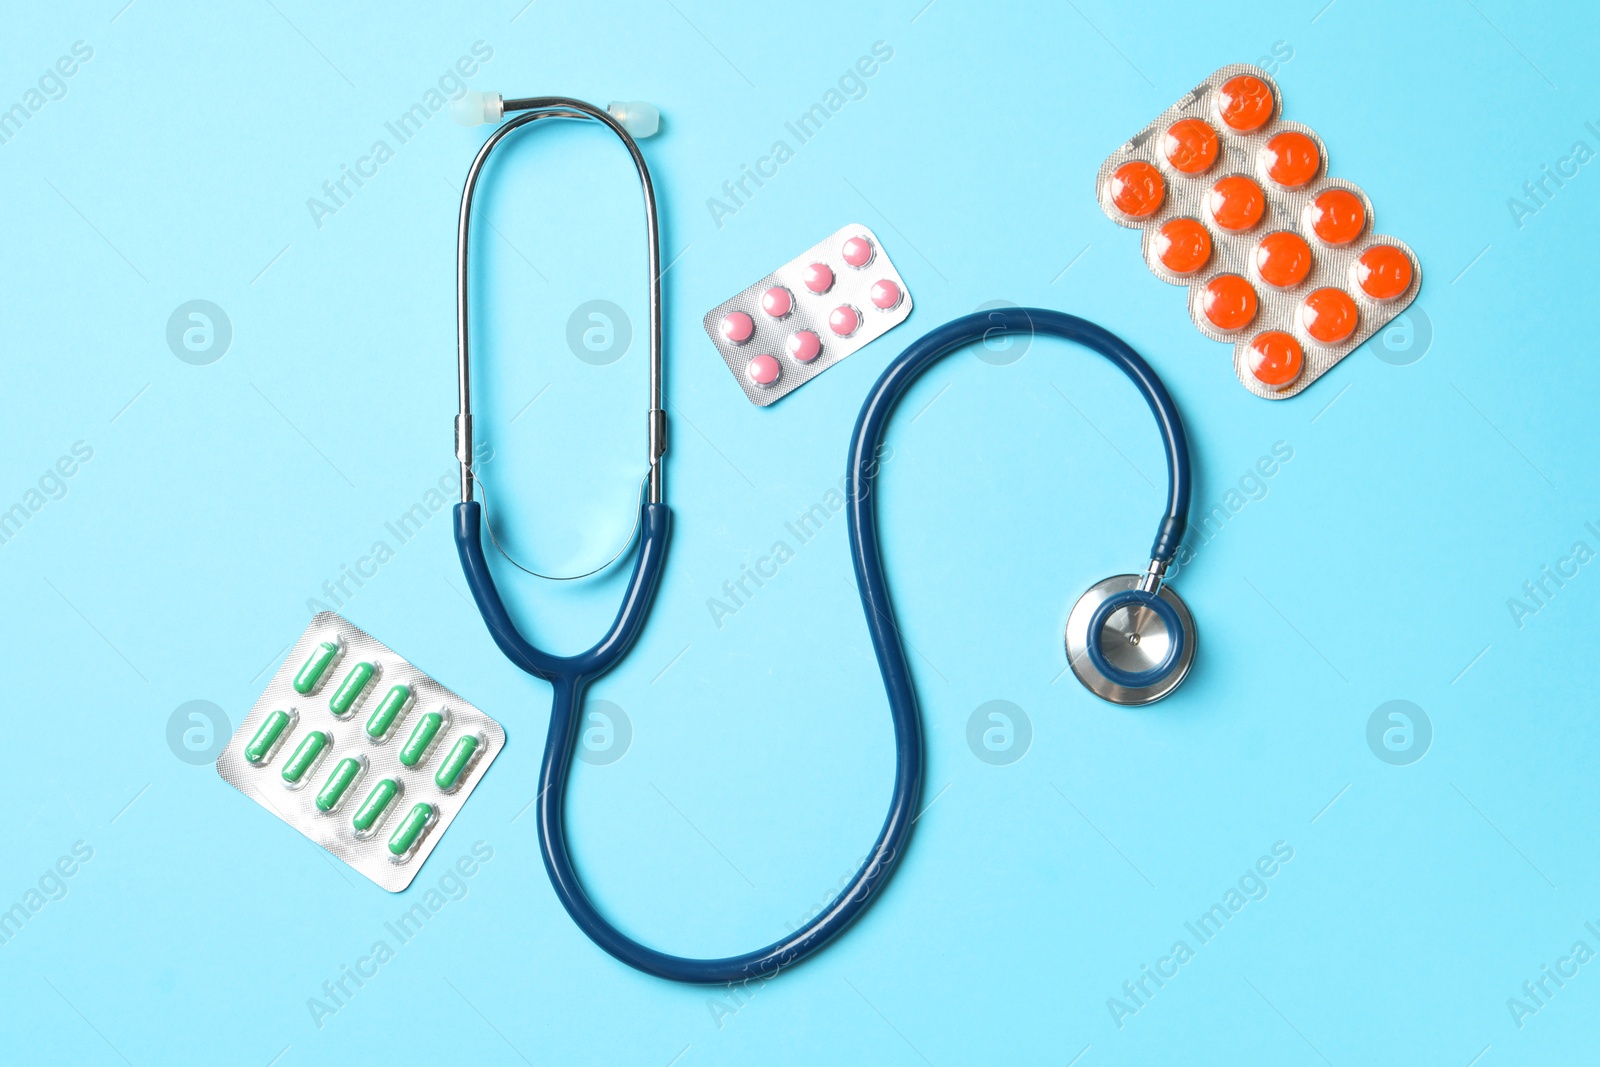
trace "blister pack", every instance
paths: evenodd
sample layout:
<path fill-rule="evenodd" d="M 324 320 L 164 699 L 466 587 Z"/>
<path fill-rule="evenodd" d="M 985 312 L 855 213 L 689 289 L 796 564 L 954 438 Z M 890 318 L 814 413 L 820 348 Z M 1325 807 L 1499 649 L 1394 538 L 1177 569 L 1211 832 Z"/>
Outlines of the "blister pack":
<path fill-rule="evenodd" d="M 336 613 L 322 612 L 311 621 L 216 762 L 220 777 L 386 890 L 399 893 L 408 886 L 506 742 L 501 725 Z"/>
<path fill-rule="evenodd" d="M 704 328 L 750 401 L 762 407 L 773 403 L 904 321 L 911 312 L 911 296 L 872 230 L 852 223 L 705 314 Z"/>
<path fill-rule="evenodd" d="M 1111 155 L 1098 170 L 1096 195 L 1107 216 L 1141 233 L 1145 260 L 1157 278 L 1188 289 L 1190 317 L 1207 337 L 1234 344 L 1235 375 L 1253 394 L 1281 400 L 1299 393 L 1407 307 L 1420 289 L 1421 271 L 1415 255 L 1403 241 L 1374 233 L 1372 203 L 1356 184 L 1329 176 L 1326 146 L 1309 127 L 1283 120 L 1281 94 L 1270 76 L 1258 67 L 1236 63 L 1219 69 Z"/>

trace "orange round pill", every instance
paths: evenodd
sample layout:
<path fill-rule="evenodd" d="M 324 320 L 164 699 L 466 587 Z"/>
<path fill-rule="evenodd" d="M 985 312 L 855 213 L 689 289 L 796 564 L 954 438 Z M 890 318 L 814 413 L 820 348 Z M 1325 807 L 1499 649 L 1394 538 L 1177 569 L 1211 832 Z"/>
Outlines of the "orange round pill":
<path fill-rule="evenodd" d="M 1267 176 L 1276 184 L 1289 188 L 1298 188 L 1310 182 L 1319 172 L 1321 163 L 1320 152 L 1315 141 L 1305 134 L 1297 131 L 1284 131 L 1273 136 L 1262 149 L 1262 163 Z"/>
<path fill-rule="evenodd" d="M 1157 258 L 1165 268 L 1177 275 L 1191 275 L 1204 267 L 1211 257 L 1212 245 L 1209 233 L 1201 223 L 1193 218 L 1179 217 L 1164 223 L 1153 239 L 1152 247 Z"/>
<path fill-rule="evenodd" d="M 1289 333 L 1281 331 L 1264 331 L 1252 340 L 1247 356 L 1247 365 L 1253 376 L 1264 385 L 1278 390 L 1291 383 L 1299 377 L 1303 368 L 1304 354 L 1300 343 Z"/>
<path fill-rule="evenodd" d="M 1309 245 L 1302 236 L 1289 231 L 1279 231 L 1265 235 L 1252 253 L 1252 260 L 1259 276 L 1266 283 L 1280 289 L 1293 287 L 1304 281 L 1312 266 L 1312 255 Z"/>
<path fill-rule="evenodd" d="M 1258 308 L 1258 300 L 1255 290 L 1246 279 L 1236 274 L 1220 274 L 1208 281 L 1199 298 L 1201 311 L 1216 329 L 1230 332 L 1244 328 L 1255 318 Z"/>
<path fill-rule="evenodd" d="M 1115 171 L 1110 180 L 1110 196 L 1114 205 L 1124 214 L 1133 218 L 1145 218 L 1155 213 L 1164 201 L 1164 181 L 1155 166 L 1143 160 L 1133 160 L 1124 164 Z"/>
<path fill-rule="evenodd" d="M 1257 130 L 1271 118 L 1274 110 L 1274 101 L 1271 87 L 1258 76 L 1242 74 L 1229 79 L 1218 91 L 1216 104 L 1219 116 L 1230 129 L 1240 133 L 1247 133 Z"/>
<path fill-rule="evenodd" d="M 1355 331 L 1359 316 L 1357 305 L 1348 294 L 1337 288 L 1326 287 L 1317 289 L 1307 295 L 1298 312 L 1300 325 L 1311 338 L 1325 345 L 1336 345 L 1348 339 Z"/>
<path fill-rule="evenodd" d="M 1320 193 L 1306 209 L 1306 216 L 1314 233 L 1322 242 L 1335 247 L 1349 244 L 1361 234 L 1366 225 L 1366 211 L 1362 199 L 1356 194 L 1343 188 L 1329 188 Z"/>
<path fill-rule="evenodd" d="M 1404 251 L 1394 246 L 1378 244 L 1370 247 L 1360 254 L 1353 268 L 1354 277 L 1365 294 L 1376 300 L 1385 301 L 1399 296 L 1409 288 L 1413 275 L 1412 263 Z"/>
<path fill-rule="evenodd" d="M 1211 125 L 1198 118 L 1184 118 L 1170 125 L 1163 135 L 1161 145 L 1164 158 L 1179 172 L 1191 175 L 1205 172 L 1217 159 L 1219 145 L 1217 132 Z"/>
<path fill-rule="evenodd" d="M 1248 230 L 1259 222 L 1265 210 L 1265 197 L 1260 185 L 1245 175 L 1231 175 L 1219 179 L 1206 194 L 1206 204 L 1212 218 L 1221 228 L 1235 232 Z"/>

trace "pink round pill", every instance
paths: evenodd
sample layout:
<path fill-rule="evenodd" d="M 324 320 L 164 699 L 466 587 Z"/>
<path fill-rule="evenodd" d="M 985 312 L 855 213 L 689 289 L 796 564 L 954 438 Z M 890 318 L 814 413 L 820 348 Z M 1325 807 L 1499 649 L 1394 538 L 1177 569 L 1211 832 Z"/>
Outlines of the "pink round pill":
<path fill-rule="evenodd" d="M 789 315 L 793 307 L 793 297 L 789 290 L 781 286 L 775 286 L 766 290 L 761 299 L 762 310 L 770 317 L 780 319 Z"/>
<path fill-rule="evenodd" d="M 826 293 L 834 285 L 834 274 L 830 267 L 822 263 L 812 263 L 804 269 L 802 277 L 806 288 L 813 293 L 819 294 Z"/>
<path fill-rule="evenodd" d="M 902 299 L 902 293 L 899 287 L 894 281 L 887 279 L 882 279 L 873 284 L 870 291 L 870 298 L 874 306 L 881 310 L 890 310 L 898 306 Z"/>
<path fill-rule="evenodd" d="M 781 369 L 777 360 L 769 354 L 761 354 L 752 358 L 747 365 L 746 372 L 751 381 L 762 386 L 769 386 L 775 383 L 780 377 Z"/>
<path fill-rule="evenodd" d="M 844 244 L 842 250 L 842 256 L 846 263 L 853 268 L 863 268 L 871 263 L 875 256 L 875 251 L 870 240 L 862 235 L 848 239 Z"/>
<path fill-rule="evenodd" d="M 734 311 L 725 315 L 720 324 L 720 332 L 727 341 L 734 344 L 744 344 L 753 336 L 754 323 L 750 316 L 742 312 Z"/>
<path fill-rule="evenodd" d="M 790 335 L 787 341 L 787 351 L 792 358 L 801 363 L 808 363 L 819 355 L 821 350 L 821 340 L 815 332 L 808 330 L 801 330 Z"/>
<path fill-rule="evenodd" d="M 835 334 L 841 337 L 847 337 L 853 334 L 859 327 L 861 323 L 860 313 L 853 307 L 849 305 L 839 305 L 830 314 L 828 322 L 830 330 Z"/>

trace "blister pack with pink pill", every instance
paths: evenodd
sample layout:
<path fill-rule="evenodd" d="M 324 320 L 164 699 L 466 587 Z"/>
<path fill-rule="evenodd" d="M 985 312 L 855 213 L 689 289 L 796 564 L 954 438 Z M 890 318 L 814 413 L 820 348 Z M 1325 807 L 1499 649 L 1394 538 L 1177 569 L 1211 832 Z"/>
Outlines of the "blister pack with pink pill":
<path fill-rule="evenodd" d="M 912 308 L 910 293 L 873 232 L 866 225 L 850 224 L 705 314 L 704 328 L 751 403 L 766 407 L 905 321 Z"/>
<path fill-rule="evenodd" d="M 1414 252 L 1400 240 L 1374 232 L 1372 203 L 1356 184 L 1329 176 L 1326 146 L 1310 128 L 1283 120 L 1281 94 L 1270 76 L 1258 67 L 1238 63 L 1220 68 L 1106 159 L 1097 173 L 1097 196 L 1111 220 L 1141 232 L 1146 263 L 1161 280 L 1187 288 L 1190 316 L 1204 335 L 1233 345 L 1235 375 L 1254 395 L 1281 400 L 1299 393 L 1404 310 L 1418 293 L 1422 274 Z"/>

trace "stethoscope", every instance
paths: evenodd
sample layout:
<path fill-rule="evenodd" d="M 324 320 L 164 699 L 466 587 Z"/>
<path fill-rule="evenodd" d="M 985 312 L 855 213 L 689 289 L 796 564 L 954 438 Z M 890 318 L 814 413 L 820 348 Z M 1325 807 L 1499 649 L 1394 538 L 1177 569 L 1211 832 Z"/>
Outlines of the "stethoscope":
<path fill-rule="evenodd" d="M 1190 492 L 1189 459 L 1184 429 L 1170 396 L 1148 364 L 1116 336 L 1086 320 L 1051 310 L 1015 308 L 975 313 L 944 324 L 913 343 L 883 372 L 863 405 L 852 436 L 848 465 L 848 534 L 857 584 L 893 720 L 897 767 L 889 811 L 867 859 L 839 894 L 805 925 L 770 945 L 737 956 L 704 960 L 662 953 L 626 936 L 603 916 L 586 893 L 570 857 L 564 823 L 565 793 L 588 685 L 620 663 L 644 624 L 665 558 L 671 515 L 663 500 L 660 464 L 667 438 L 661 393 L 660 277 L 657 216 L 648 168 L 628 127 L 653 134 L 656 114 L 645 104 L 614 105 L 607 111 L 578 100 L 554 97 L 507 100 L 473 93 L 467 104 L 478 121 L 496 121 L 505 112 L 523 112 L 489 136 L 470 167 L 460 210 L 457 263 L 459 411 L 456 421 L 456 449 L 461 471 L 462 502 L 455 507 L 455 538 L 466 578 L 491 635 L 511 663 L 553 685 L 552 708 L 539 778 L 536 824 L 545 866 L 557 896 L 580 930 L 616 959 L 649 974 L 677 981 L 714 984 L 767 980 L 822 948 L 863 912 L 887 882 L 903 853 L 917 813 L 924 767 L 922 727 L 912 676 L 901 643 L 881 558 L 874 499 L 880 442 L 895 406 L 922 373 L 941 358 L 975 343 L 1009 334 L 1048 335 L 1073 341 L 1102 355 L 1130 378 L 1153 412 L 1164 443 L 1169 477 L 1167 503 L 1145 573 L 1113 576 L 1091 587 L 1070 611 L 1065 641 L 1072 670 L 1092 692 L 1116 704 L 1144 705 L 1171 693 L 1187 674 L 1195 654 L 1196 634 L 1189 610 L 1163 579 L 1184 534 Z M 638 550 L 618 614 L 604 637 L 581 655 L 555 656 L 528 642 L 508 615 L 486 561 L 480 532 L 486 520 L 474 498 L 469 377 L 467 254 L 472 201 L 478 177 L 490 153 L 511 131 L 547 117 L 596 121 L 622 140 L 637 170 L 644 196 L 650 273 L 649 470 L 638 522 Z"/>

